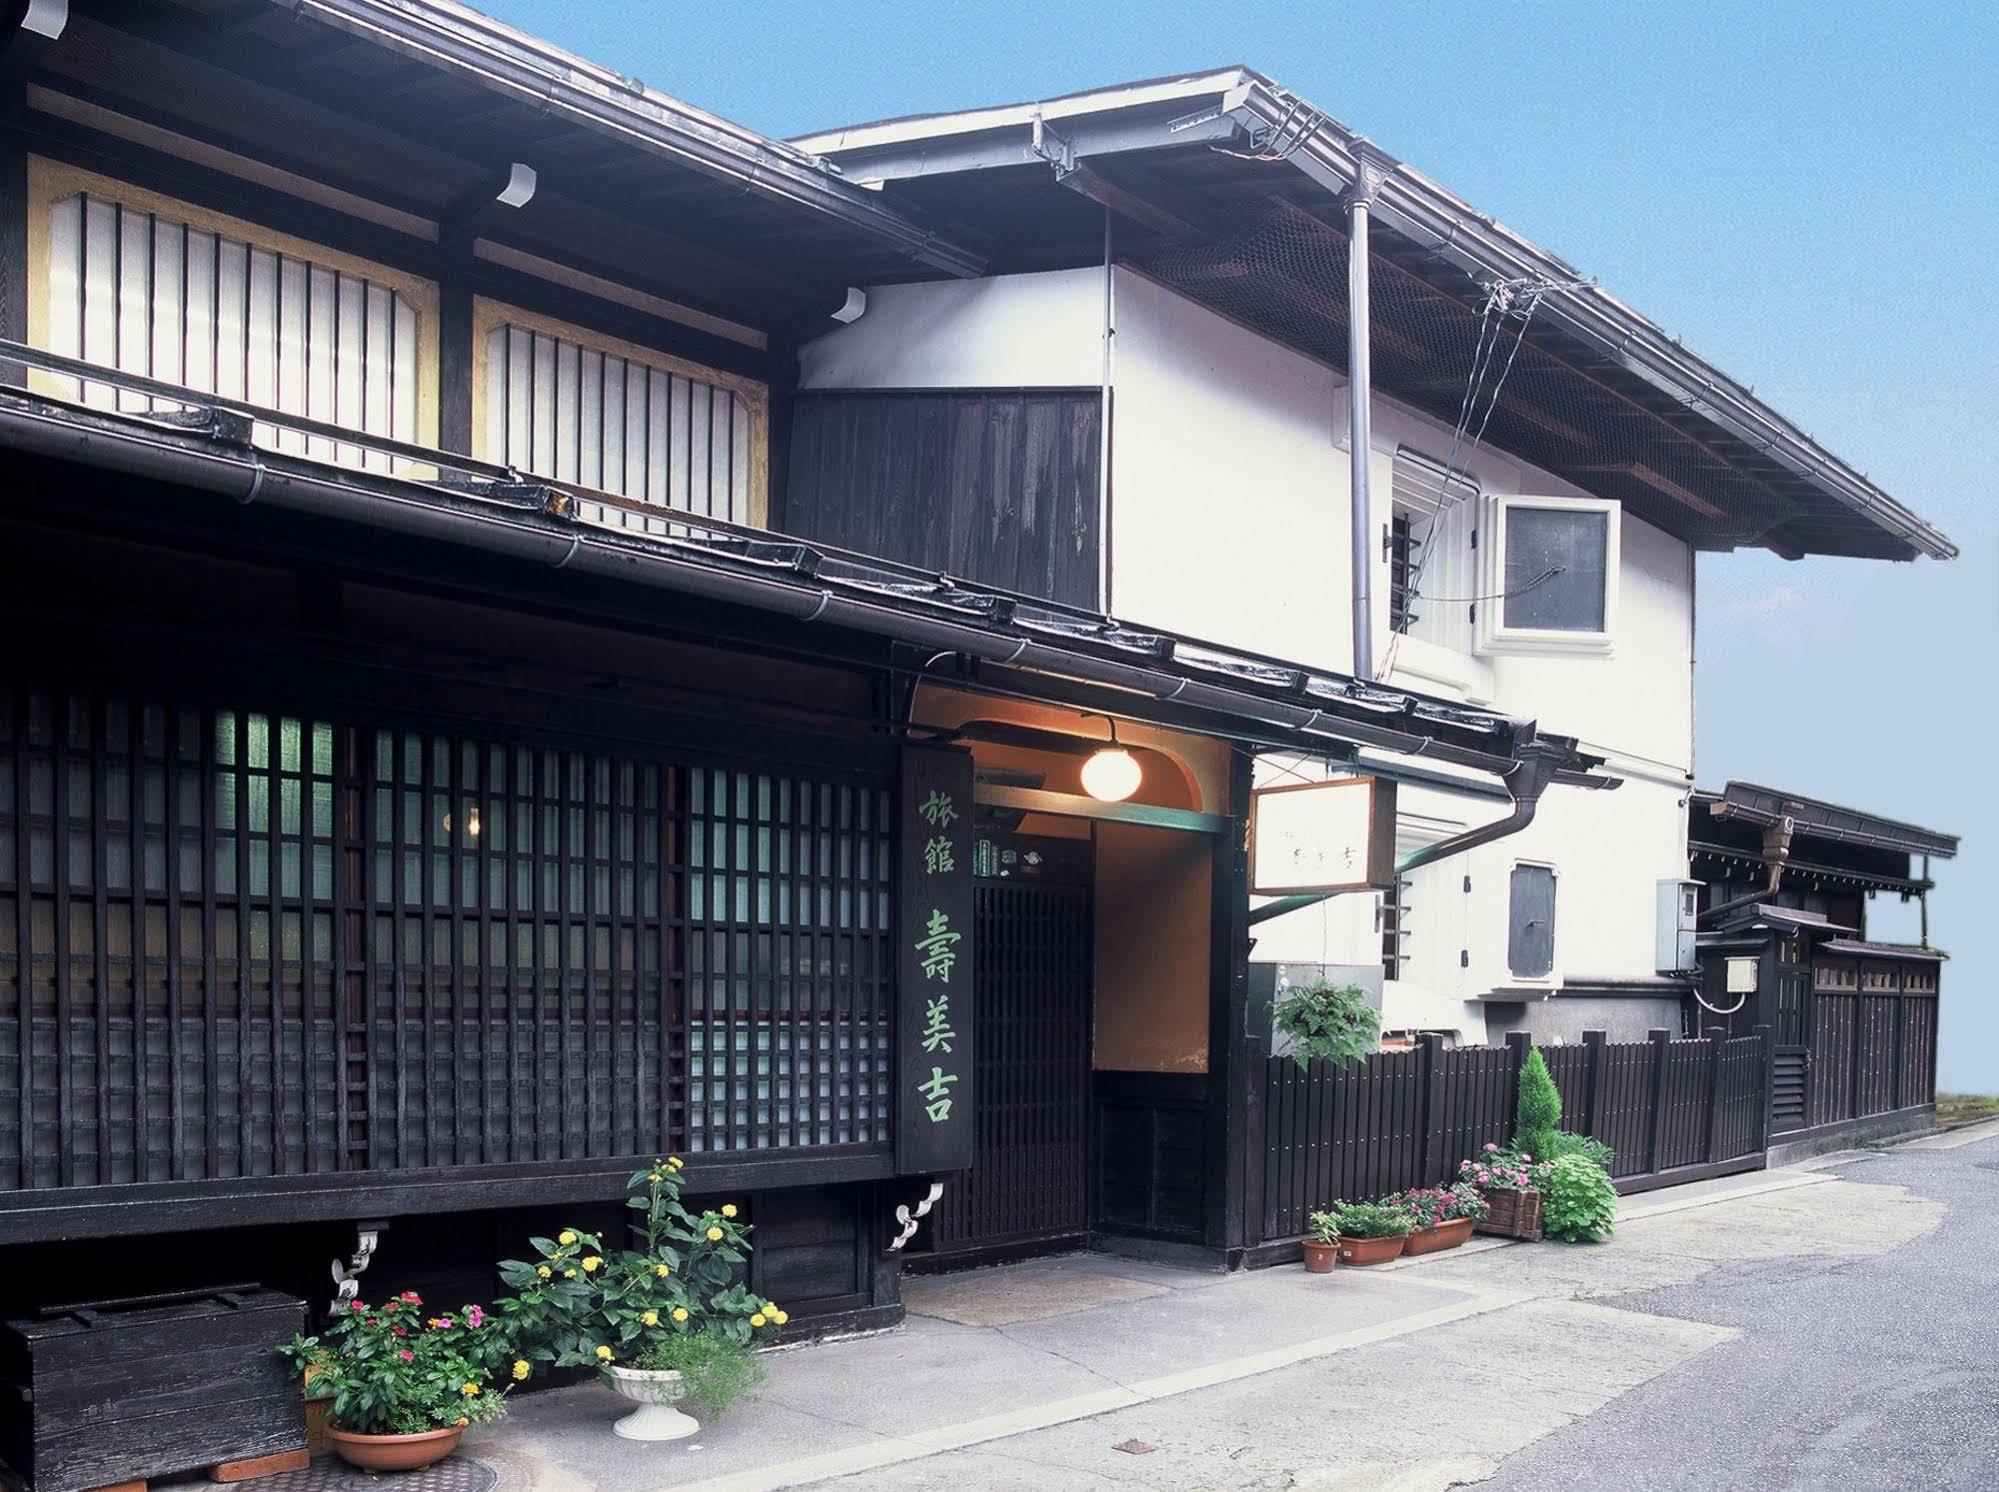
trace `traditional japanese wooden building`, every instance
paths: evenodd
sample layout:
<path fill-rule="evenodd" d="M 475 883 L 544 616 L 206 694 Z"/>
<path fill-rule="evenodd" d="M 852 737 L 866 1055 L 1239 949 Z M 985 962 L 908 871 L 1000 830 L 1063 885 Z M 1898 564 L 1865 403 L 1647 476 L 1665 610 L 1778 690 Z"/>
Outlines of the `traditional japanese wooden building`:
<path fill-rule="evenodd" d="M 1941 970 L 1947 955 L 1929 944 L 1927 908 L 1931 861 L 1956 855 L 1958 837 L 1775 789 L 1731 781 L 1722 791 L 1695 793 L 1690 806 L 1689 846 L 1692 874 L 1700 881 L 1698 1021 L 1740 1034 L 1764 1025 L 1771 1031 L 1770 1144 L 1775 1159 L 1927 1129 L 1934 1123 Z M 1869 938 L 1868 904 L 1881 894 L 1923 901 L 1921 942 L 1911 946 Z"/>
<path fill-rule="evenodd" d="M 497 1260 L 557 1215 L 614 1218 L 634 1157 L 681 1153 L 701 1194 L 740 1200 L 758 1229 L 754 1289 L 783 1298 L 806 1330 L 896 1320 L 902 1260 L 1123 1237 L 1221 1259 L 1241 1247 L 1246 969 L 1244 834 L 1254 754 L 1269 748 L 1484 782 L 1572 792 L 1596 762 L 1530 722 L 1120 621 L 1093 604 L 1094 540 L 1077 528 L 1086 604 L 1067 604 L 775 532 L 773 513 L 801 513 L 786 466 L 795 344 L 874 279 L 977 268 L 976 252 L 803 156 L 456 10 L 353 2 L 300 8 L 218 4 L 38 6 L 8 38 L 0 164 L 0 602 L 10 635 L 0 697 L 0 1312 L 88 1294 L 109 1267 L 130 1292 L 254 1278 L 323 1301 L 329 1268 L 479 1297 Z M 1045 526 L 1095 511 L 1094 403 L 985 410 L 984 459 L 1008 478 L 958 493 L 966 521 L 1052 557 Z M 821 452 L 815 477 L 846 463 L 901 492 L 860 450 Z"/>

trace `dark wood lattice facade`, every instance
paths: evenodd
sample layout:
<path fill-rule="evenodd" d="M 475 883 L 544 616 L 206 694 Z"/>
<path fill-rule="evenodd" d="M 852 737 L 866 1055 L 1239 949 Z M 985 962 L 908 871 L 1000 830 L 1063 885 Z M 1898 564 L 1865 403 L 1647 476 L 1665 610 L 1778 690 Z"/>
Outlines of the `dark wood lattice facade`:
<path fill-rule="evenodd" d="M 247 690 L 204 701 L 18 682 L 0 693 L 0 1079 L 19 1101 L 0 1114 L 0 1187 L 9 1191 L 418 1169 L 688 1152 L 883 1146 L 890 1139 L 890 826 L 887 781 L 734 769 L 578 742 L 556 746 L 370 718 L 364 713 L 259 711 Z"/>

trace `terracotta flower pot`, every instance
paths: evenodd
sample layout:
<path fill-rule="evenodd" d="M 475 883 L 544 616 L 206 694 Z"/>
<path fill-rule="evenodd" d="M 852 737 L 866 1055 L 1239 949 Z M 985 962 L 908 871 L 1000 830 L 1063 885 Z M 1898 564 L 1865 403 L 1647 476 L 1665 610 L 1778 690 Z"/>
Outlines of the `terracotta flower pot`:
<path fill-rule="evenodd" d="M 1382 1238 L 1356 1238 L 1340 1237 L 1337 1248 L 1339 1261 L 1344 1265 L 1365 1266 L 1388 1262 L 1401 1255 L 1407 1241 L 1406 1236 L 1398 1236 Z"/>
<path fill-rule="evenodd" d="M 1450 1220 L 1412 1232 L 1407 1241 L 1405 1251 L 1412 1256 L 1456 1248 L 1468 1239 L 1473 1229 L 1473 1220 L 1468 1218 Z"/>
<path fill-rule="evenodd" d="M 349 1464 L 369 1471 L 410 1471 L 430 1465 L 453 1453 L 461 1443 L 462 1427 L 452 1426 L 415 1434 L 362 1434 L 335 1428 L 328 1428 L 327 1436 L 335 1452 Z"/>
<path fill-rule="evenodd" d="M 1328 1273 L 1333 1271 L 1339 1254 L 1339 1245 L 1335 1243 L 1325 1243 L 1307 1239 L 1303 1244 L 1305 1270 L 1310 1273 Z"/>

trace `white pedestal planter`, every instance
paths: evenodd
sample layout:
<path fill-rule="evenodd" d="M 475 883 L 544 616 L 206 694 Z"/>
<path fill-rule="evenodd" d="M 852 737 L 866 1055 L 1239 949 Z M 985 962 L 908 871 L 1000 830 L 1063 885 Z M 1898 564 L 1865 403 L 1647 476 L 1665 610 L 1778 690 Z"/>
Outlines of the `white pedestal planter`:
<path fill-rule="evenodd" d="M 699 1422 L 673 1407 L 686 1393 L 681 1374 L 676 1371 L 644 1371 L 612 1365 L 603 1369 L 605 1380 L 617 1393 L 641 1406 L 614 1424 L 614 1432 L 625 1438 L 640 1441 L 670 1441 L 696 1433 L 700 1429 Z"/>

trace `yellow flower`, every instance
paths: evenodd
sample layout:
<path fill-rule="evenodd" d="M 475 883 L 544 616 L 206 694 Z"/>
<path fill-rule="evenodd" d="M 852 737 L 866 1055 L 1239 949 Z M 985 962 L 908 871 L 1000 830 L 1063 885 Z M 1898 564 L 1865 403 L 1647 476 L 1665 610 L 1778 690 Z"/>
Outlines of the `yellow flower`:
<path fill-rule="evenodd" d="M 469 1418 L 462 1416 L 455 1422 L 457 1427 L 462 1429 L 469 1427 L 470 1423 Z"/>
<path fill-rule="evenodd" d="M 467 1382 L 461 1386 L 461 1393 L 468 1397 L 475 1397 L 479 1395 L 481 1391 L 478 1384 L 471 1382 Z"/>
<path fill-rule="evenodd" d="M 689 1313 L 687 1309 L 683 1307 L 678 1307 L 673 1310 L 672 1315 L 673 1320 L 677 1323 L 683 1323 L 687 1321 L 689 1317 Z"/>
<path fill-rule="evenodd" d="M 538 1276 L 545 1280 L 552 1277 L 552 1271 L 550 1267 L 546 1265 L 538 1266 L 537 1272 Z"/>
<path fill-rule="evenodd" d="M 678 1156 L 668 1158 L 667 1164 L 670 1169 L 676 1172 L 684 1168 L 684 1163 Z"/>
<path fill-rule="evenodd" d="M 724 1218 L 732 1219 L 737 1216 L 738 1208 L 733 1204 L 725 1204 L 721 1209 L 721 1213 Z"/>
<path fill-rule="evenodd" d="M 656 1185 L 661 1183 L 664 1179 L 663 1174 L 659 1171 L 652 1171 L 649 1176 L 650 1182 Z"/>
<path fill-rule="evenodd" d="M 601 1360 L 608 1362 L 613 1358 L 613 1349 L 607 1345 L 599 1345 L 595 1350 L 596 1356 Z"/>
<path fill-rule="evenodd" d="M 585 1257 L 581 1262 L 581 1267 L 585 1273 L 593 1273 L 601 1267 L 603 1260 L 598 1256 Z"/>
<path fill-rule="evenodd" d="M 531 1365 L 525 1360 L 516 1360 L 512 1368 L 512 1375 L 515 1381 L 525 1381 L 531 1374 Z"/>
<path fill-rule="evenodd" d="M 657 1326 L 659 1321 L 658 1313 L 654 1311 L 645 1311 L 641 1318 L 642 1325 L 649 1328 Z"/>
<path fill-rule="evenodd" d="M 577 1272 L 576 1268 L 568 1268 L 563 1271 L 563 1278 L 576 1278 Z"/>
<path fill-rule="evenodd" d="M 766 1323 L 766 1318 L 761 1312 L 751 1315 L 750 1323 L 753 1327 L 762 1328 Z"/>
<path fill-rule="evenodd" d="M 654 1272 L 657 1277 L 664 1278 L 668 1276 L 671 1272 L 671 1266 L 663 1261 L 654 1265 Z"/>
<path fill-rule="evenodd" d="M 788 1323 L 789 1318 L 787 1312 L 780 1310 L 774 1313 L 774 1318 L 777 1324 L 781 1326 Z"/>
<path fill-rule="evenodd" d="M 724 1236 L 724 1231 L 718 1226 L 711 1226 L 707 1231 L 707 1237 L 710 1242 L 718 1242 L 722 1240 Z"/>
<path fill-rule="evenodd" d="M 562 1245 L 566 1246 L 576 1244 L 578 1235 L 574 1231 L 565 1230 L 559 1234 L 558 1242 Z"/>

